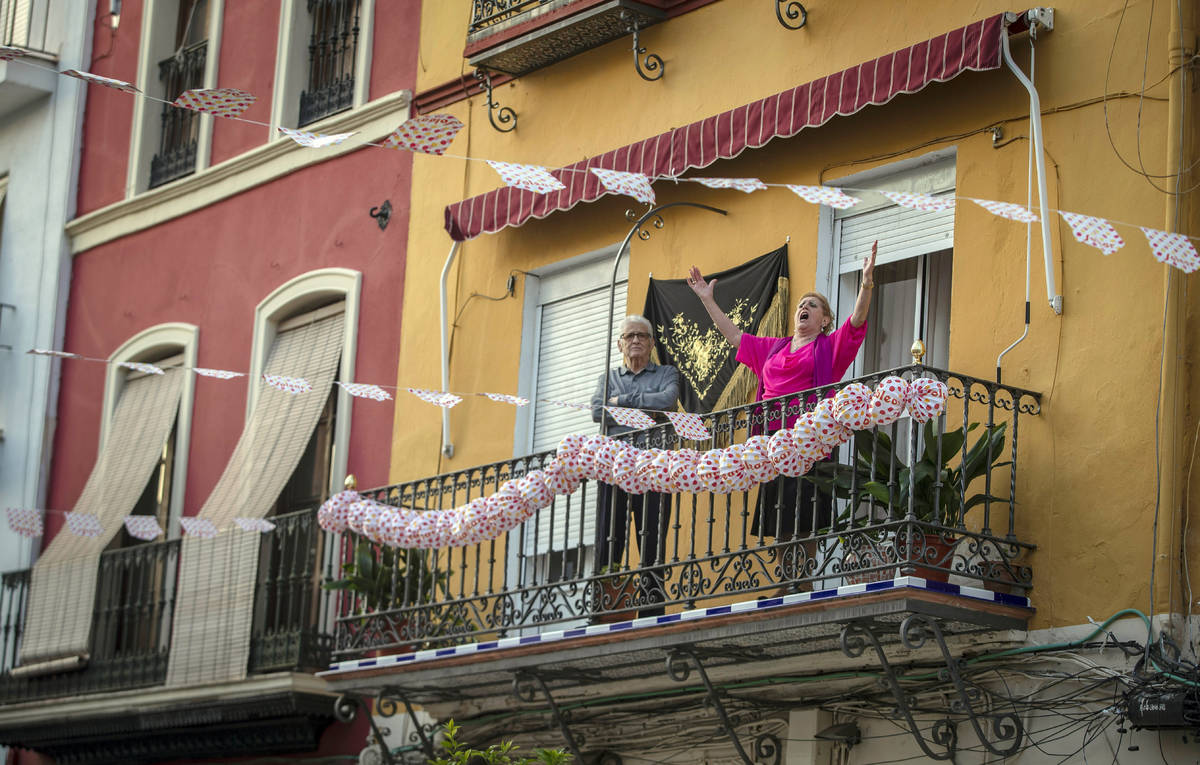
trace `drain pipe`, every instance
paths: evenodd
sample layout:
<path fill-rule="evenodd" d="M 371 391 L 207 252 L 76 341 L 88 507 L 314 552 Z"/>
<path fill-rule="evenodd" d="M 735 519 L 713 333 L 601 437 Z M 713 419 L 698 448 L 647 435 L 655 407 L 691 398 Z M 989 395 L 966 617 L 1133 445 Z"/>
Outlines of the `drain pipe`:
<path fill-rule="evenodd" d="M 996 383 L 1002 383 L 1002 358 L 1027 338 L 1029 333 L 1031 309 L 1031 263 L 1032 223 L 1026 223 L 1026 261 L 1025 284 L 1024 323 L 1024 333 L 1014 342 L 998 354 L 996 365 Z M 1027 163 L 1027 197 L 1026 208 L 1031 209 L 1032 201 L 1034 170 L 1034 149 L 1032 139 L 1029 144 L 1029 149 Z M 1033 47 L 1031 45 L 1030 58 L 1030 81 L 1035 80 L 1035 59 Z"/>
<path fill-rule="evenodd" d="M 450 270 L 461 242 L 454 240 L 441 274 L 440 285 L 441 350 L 441 389 L 443 393 L 448 392 L 449 382 L 449 328 L 447 319 L 448 315 L 447 283 Z M 441 406 L 442 414 L 442 454 L 448 458 L 453 457 L 454 447 L 451 441 L 450 432 L 449 409 Z"/>
<path fill-rule="evenodd" d="M 1029 93 L 1030 101 L 1030 124 L 1039 193 L 1041 228 L 1047 292 L 1050 307 L 1057 314 L 1061 314 L 1063 309 L 1063 298 L 1056 290 L 1048 215 L 1047 192 L 1041 116 L 1039 96 L 1033 84 L 1013 61 L 1011 53 L 1008 33 L 1006 28 L 1001 37 L 1003 57 L 1009 68 Z M 1035 8 L 1025 13 L 1032 34 L 1040 26 L 1048 31 L 1053 29 L 1053 8 Z M 1014 23 L 1019 17 L 1011 13 L 1006 15 L 1005 22 Z"/>

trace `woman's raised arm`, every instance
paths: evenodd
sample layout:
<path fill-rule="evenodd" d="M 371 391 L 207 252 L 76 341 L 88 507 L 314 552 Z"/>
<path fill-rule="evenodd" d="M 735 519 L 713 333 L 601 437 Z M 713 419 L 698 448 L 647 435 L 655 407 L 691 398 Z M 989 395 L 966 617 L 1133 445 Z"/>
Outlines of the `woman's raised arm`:
<path fill-rule="evenodd" d="M 861 327 L 865 322 L 869 312 L 872 290 L 874 286 L 873 272 L 876 258 L 878 242 L 873 243 L 870 256 L 864 259 L 861 283 L 851 318 L 851 324 L 856 328 Z"/>
<path fill-rule="evenodd" d="M 713 297 L 713 291 L 717 280 L 705 281 L 697 267 L 693 265 L 689 271 L 688 283 L 691 288 L 700 299 L 702 304 L 720 332 L 735 349 L 739 348 L 742 332 L 733 322 L 717 305 Z"/>

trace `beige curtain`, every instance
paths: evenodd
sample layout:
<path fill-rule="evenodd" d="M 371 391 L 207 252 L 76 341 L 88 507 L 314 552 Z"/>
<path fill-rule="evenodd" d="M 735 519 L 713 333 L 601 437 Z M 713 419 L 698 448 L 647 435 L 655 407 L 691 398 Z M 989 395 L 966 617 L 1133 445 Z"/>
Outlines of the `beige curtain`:
<path fill-rule="evenodd" d="M 259 533 L 241 531 L 232 523 L 236 517 L 261 518 L 268 514 L 299 463 L 314 430 L 336 376 L 342 348 L 344 313 L 328 316 L 329 308 L 314 312 L 313 320 L 278 333 L 264 373 L 305 378 L 313 387 L 309 393 L 293 394 L 274 389 L 261 380 L 257 402 L 224 473 L 198 515 L 223 531 L 214 539 L 183 538 L 179 580 L 166 685 L 184 685 L 235 680 L 246 677 L 258 565 Z"/>
<path fill-rule="evenodd" d="M 96 515 L 105 531 L 98 537 L 77 537 L 64 528 L 56 535 L 32 569 L 29 600 L 19 664 L 26 666 L 69 656 L 79 656 L 88 653 L 100 553 L 108 546 L 139 499 L 158 464 L 164 444 L 176 420 L 185 371 L 176 367 L 160 375 L 136 373 L 128 378 L 110 421 L 106 440 L 74 511 Z"/>

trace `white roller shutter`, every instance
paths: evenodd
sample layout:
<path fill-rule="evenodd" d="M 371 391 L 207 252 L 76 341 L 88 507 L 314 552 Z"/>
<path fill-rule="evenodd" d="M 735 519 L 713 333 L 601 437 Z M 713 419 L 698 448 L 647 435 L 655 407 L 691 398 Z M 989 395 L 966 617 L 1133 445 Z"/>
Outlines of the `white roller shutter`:
<path fill-rule="evenodd" d="M 862 200 L 852 208 L 834 211 L 835 261 L 839 275 L 859 270 L 874 241 L 879 240 L 878 265 L 953 248 L 954 209 L 936 212 L 926 212 L 900 207 L 872 188 L 931 195 L 935 197 L 953 196 L 956 185 L 956 167 L 953 155 L 931 159 L 923 159 L 907 168 L 866 179 L 859 177 L 847 183 L 847 193 Z"/>
<path fill-rule="evenodd" d="M 853 215 L 848 215 L 837 220 L 835 234 L 839 243 L 839 273 L 853 272 L 862 269 L 863 259 L 869 255 L 873 242 L 879 241 L 877 266 L 952 248 L 954 233 L 954 208 L 935 212 L 918 211 L 892 204 Z M 952 190 L 932 196 L 954 196 Z"/>
<path fill-rule="evenodd" d="M 610 291 L 607 285 L 540 304 L 538 313 L 535 398 L 531 449 L 535 452 L 554 449 L 563 436 L 573 433 L 598 433 L 599 424 L 592 421 L 590 411 L 547 404 L 544 399 L 584 403 L 590 401 L 604 367 L 606 330 Z M 586 501 L 580 498 L 582 493 L 556 498 L 553 513 L 549 507 L 538 512 L 536 539 L 526 539 L 527 553 L 537 554 L 591 544 L 593 539 L 596 488 L 589 483 Z M 615 305 L 613 364 L 619 363 L 620 357 L 615 347 L 615 340 L 626 313 L 627 281 L 617 283 Z"/>

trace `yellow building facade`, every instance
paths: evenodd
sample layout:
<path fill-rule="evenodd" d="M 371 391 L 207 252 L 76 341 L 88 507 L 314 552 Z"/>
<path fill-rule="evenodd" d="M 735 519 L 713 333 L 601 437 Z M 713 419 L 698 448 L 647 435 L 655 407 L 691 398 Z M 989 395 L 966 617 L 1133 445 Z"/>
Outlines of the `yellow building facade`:
<path fill-rule="evenodd" d="M 1021 476 L 1018 524 L 1034 544 L 1036 627 L 1084 623 L 1086 616 L 1147 603 L 1156 496 L 1159 533 L 1156 603 L 1179 591 L 1178 558 L 1192 430 L 1189 323 L 1194 321 L 1185 274 L 1156 263 L 1140 231 L 1121 225 L 1126 247 L 1108 257 L 1076 240 L 1060 215 L 1050 220 L 1054 277 L 1064 302 L 1061 316 L 1048 305 L 1038 226 L 1032 232 L 1029 336 L 1004 359 L 1004 382 L 1042 392 L 1042 412 L 1023 434 L 1029 468 Z M 666 60 L 666 75 L 653 83 L 637 77 L 627 37 L 498 86 L 493 99 L 519 114 L 515 132 L 493 130 L 482 96 L 442 108 L 465 123 L 449 154 L 559 168 L 860 63 L 1009 8 L 1001 4 L 922 3 L 901 13 L 895 3 L 808 3 L 808 24 L 796 32 L 781 26 L 769 4 L 722 0 L 642 31 L 641 45 Z M 1163 230 L 1196 231 L 1195 192 L 1174 195 L 1172 169 L 1193 165 L 1197 124 L 1180 110 L 1178 44 L 1171 31 L 1194 40 L 1194 15 L 1181 30 L 1166 9 L 1146 3 L 1056 6 L 1054 28 L 1035 42 L 1035 81 L 1042 103 L 1050 207 Z M 752 150 L 691 175 L 759 178 L 768 183 L 837 184 L 846 176 L 931 155 L 952 157 L 955 195 L 1025 204 L 1029 170 L 1029 97 L 1011 72 L 972 72 Z M 647 209 L 629 197 L 613 195 L 463 243 L 448 273 L 452 332 L 449 391 L 515 393 L 519 387 L 525 274 L 618 244 L 629 228 L 624 211 Z M 795 291 L 831 289 L 817 280 L 822 210 L 779 187 L 751 194 L 660 180 L 654 184 L 658 202 L 694 201 L 727 209 L 727 218 L 680 207 L 648 241 L 635 240 L 629 255 L 627 305 L 636 314 L 644 301 L 648 276 L 680 279 L 694 262 L 707 274 L 731 267 L 790 241 L 789 264 Z M 1023 333 L 1026 226 L 960 203 L 954 229 L 948 368 L 983 378 L 994 377 L 997 355 Z M 500 187 L 499 177 L 486 163 L 450 157 L 416 157 L 399 385 L 440 389 L 438 284 L 452 242 L 443 227 L 445 206 Z M 414 397 L 397 401 L 391 478 L 409 480 L 511 457 L 518 410 L 470 396 L 449 415 L 453 458 L 441 454 L 441 412 Z M 422 8 L 420 89 L 457 79 L 467 65 L 459 48 L 470 3 L 438 1 Z M 1027 71 L 1031 44 L 1026 34 L 1013 41 L 1013 56 Z M 509 273 L 518 277 L 513 295 L 500 301 L 471 297 L 504 295 Z M 1158 409 L 1161 490 L 1156 489 L 1155 418 Z M 1155 395 L 1164 348 L 1162 401 Z M 1178 187 L 1195 185 L 1185 173 Z"/>
<path fill-rule="evenodd" d="M 850 376 L 906 363 L 913 339 L 929 345 L 927 364 L 1040 393 L 1040 414 L 1021 420 L 1019 473 L 1014 484 L 1016 537 L 1037 547 L 1023 560 L 1032 571 L 1030 642 L 1052 642 L 1130 607 L 1156 618 L 1174 615 L 1173 640 L 1190 639 L 1188 561 L 1199 544 L 1188 518 L 1200 492 L 1191 482 L 1198 421 L 1190 403 L 1200 390 L 1193 368 L 1199 307 L 1189 274 L 1158 261 L 1139 227 L 1195 236 L 1199 230 L 1195 64 L 1198 12 L 1195 4 L 1069 0 L 1052 8 L 1052 28 L 1013 31 L 1011 55 L 1035 85 L 1040 101 L 1050 255 L 1043 258 L 1043 228 L 996 216 L 970 199 L 1028 204 L 1040 218 L 1028 93 L 1008 66 L 967 72 L 811 127 L 671 178 L 652 178 L 658 205 L 688 201 L 723 209 L 724 216 L 684 205 L 662 212 L 663 226 L 634 239 L 621 268 L 624 312 L 641 313 L 650 279 L 681 279 L 693 263 L 710 275 L 788 244 L 790 317 L 797 296 L 811 288 L 829 295 L 841 322 L 849 312 L 858 269 L 841 265 L 852 214 L 807 202 L 781 185 L 836 186 L 878 200 L 870 188 L 956 196 L 950 242 L 911 259 L 887 254 L 895 233 L 884 219 L 878 236 L 895 280 L 915 279 L 919 286 L 908 304 L 873 307 L 876 349 L 865 351 Z M 487 159 L 559 168 L 671 131 L 1007 11 L 1027 10 L 994 2 L 805 2 L 806 23 L 794 30 L 780 20 L 790 4 L 740 0 L 651 4 L 663 11 L 661 21 L 638 31 L 639 57 L 628 34 L 511 79 L 493 70 L 492 110 L 471 76 L 486 44 L 466 36 L 474 5 L 466 0 L 427 0 L 422 7 L 417 110 L 453 115 L 465 125 L 444 156 L 415 156 L 398 386 L 443 390 L 439 337 L 448 332 L 447 390 L 463 395 L 443 430 L 443 410 L 407 395 L 396 401 L 390 480 L 398 484 L 553 448 L 536 442 L 537 405 L 520 409 L 468 393 L 538 394 L 538 322 L 559 290 L 591 291 L 607 286 L 618 245 L 647 205 L 615 193 L 456 244 L 447 233 L 448 207 L 503 187 Z M 1109 256 L 1078 240 L 1059 210 L 1110 220 L 1125 245 Z M 757 178 L 772 186 L 754 193 L 702 187 L 692 177 Z M 572 3 L 501 4 L 563 24 Z M 660 80 L 639 77 L 650 53 L 666 64 Z M 574 389 L 586 404 L 603 360 Z M 516 128 L 506 133 L 493 126 L 503 107 L 515 113 Z M 603 344 L 603 319 L 585 334 Z"/>

